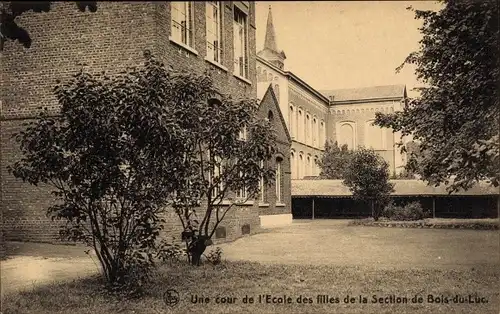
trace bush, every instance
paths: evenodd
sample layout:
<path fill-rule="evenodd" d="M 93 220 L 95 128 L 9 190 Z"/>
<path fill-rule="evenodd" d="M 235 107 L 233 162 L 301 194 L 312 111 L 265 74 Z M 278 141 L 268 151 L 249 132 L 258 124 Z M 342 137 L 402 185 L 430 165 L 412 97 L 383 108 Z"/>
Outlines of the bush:
<path fill-rule="evenodd" d="M 218 247 L 214 250 L 210 251 L 210 253 L 206 255 L 206 259 L 213 265 L 217 265 L 221 264 L 222 260 L 222 249 L 219 247 Z"/>
<path fill-rule="evenodd" d="M 180 262 L 183 258 L 187 258 L 187 253 L 185 248 L 183 248 L 178 244 L 173 244 L 166 242 L 162 242 L 158 249 L 157 258 L 164 262 L 175 263 Z"/>
<path fill-rule="evenodd" d="M 420 220 L 429 216 L 428 212 L 424 211 L 420 203 L 418 201 L 412 202 L 403 206 L 399 206 L 395 205 L 391 202 L 390 204 L 386 206 L 383 212 L 383 216 L 391 220 L 400 221 L 411 221 Z"/>

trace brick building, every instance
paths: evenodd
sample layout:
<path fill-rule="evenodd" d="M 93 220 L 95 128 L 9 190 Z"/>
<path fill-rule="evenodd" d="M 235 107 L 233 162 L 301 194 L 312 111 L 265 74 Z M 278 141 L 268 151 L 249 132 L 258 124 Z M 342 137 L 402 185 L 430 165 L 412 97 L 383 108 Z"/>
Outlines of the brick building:
<path fill-rule="evenodd" d="M 285 70 L 286 54 L 278 48 L 277 41 L 270 7 L 268 15 L 264 45 L 262 50 L 257 53 L 257 62 L 258 98 L 262 95 L 271 83 L 278 98 L 280 107 L 292 139 L 291 157 L 292 179 L 302 179 L 306 177 L 319 175 L 320 170 L 315 161 L 321 155 L 324 148 L 325 141 L 336 141 L 340 144 L 347 144 L 351 148 L 355 148 L 360 145 L 373 148 L 389 163 L 391 174 L 399 173 L 404 162 L 405 156 L 401 154 L 395 144 L 400 138 L 399 134 L 394 134 L 390 129 L 383 129 L 372 125 L 376 112 L 393 112 L 401 109 L 406 98 L 406 89 L 404 85 L 376 86 L 364 88 L 337 90 L 318 91 L 312 87 L 292 72 Z"/>
<path fill-rule="evenodd" d="M 29 31 L 33 41 L 31 49 L 25 49 L 16 42 L 7 42 L 2 53 L 0 98 L 1 102 L 1 196 L 2 230 L 6 240 L 54 241 L 58 231 L 54 224 L 45 214 L 45 209 L 54 201 L 47 187 L 42 186 L 36 187 L 23 183 L 9 174 L 6 167 L 20 157 L 18 148 L 11 136 L 22 128 L 23 122 L 34 119 L 40 110 L 46 109 L 57 115 L 57 102 L 52 91 L 57 80 L 66 81 L 83 66 L 96 73 L 105 71 L 110 75 L 118 73 L 127 67 L 140 64 L 143 60 L 143 51 L 147 49 L 168 66 L 195 72 L 211 71 L 219 88 L 235 98 L 242 97 L 255 98 L 257 93 L 255 39 L 255 4 L 248 1 L 224 2 L 99 2 L 97 13 L 79 12 L 74 3 L 56 2 L 49 13 L 28 13 L 18 18 L 18 24 Z M 253 232 L 259 228 L 259 209 L 262 215 L 290 212 L 289 160 L 289 148 L 276 157 L 280 164 L 281 182 L 279 191 L 282 195 L 278 208 L 274 206 L 273 188 L 268 195 L 270 205 L 268 209 L 256 202 L 235 209 L 227 218 L 224 225 L 226 232 L 218 232 L 218 236 L 233 239 L 242 234 L 244 225 Z M 172 216 L 166 229 L 178 229 L 177 217 Z M 273 104 L 274 96 L 269 96 L 262 106 L 267 109 Z M 280 120 L 276 119 L 277 128 L 282 127 Z M 288 139 L 284 137 L 281 142 L 286 143 Z"/>

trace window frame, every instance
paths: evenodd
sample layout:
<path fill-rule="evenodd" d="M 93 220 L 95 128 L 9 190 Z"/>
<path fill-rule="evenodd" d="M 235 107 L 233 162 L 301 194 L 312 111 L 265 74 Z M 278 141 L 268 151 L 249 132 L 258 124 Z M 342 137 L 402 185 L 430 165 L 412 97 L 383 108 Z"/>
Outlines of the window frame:
<path fill-rule="evenodd" d="M 222 1 L 207 1 L 205 5 L 206 11 L 205 9 L 206 25 L 206 57 L 211 61 L 217 63 L 221 65 L 223 64 L 223 32 L 224 20 L 223 15 L 224 17 L 223 10 L 224 6 Z M 216 35 L 218 46 L 216 47 L 212 44 L 215 47 L 212 49 L 217 51 L 217 54 L 209 55 L 209 45 L 211 45 L 208 40 L 209 35 L 208 28 L 209 22 L 207 9 L 211 6 L 217 8 L 217 12 L 216 23 L 217 24 Z M 212 21 L 214 20 L 212 17 Z"/>
<path fill-rule="evenodd" d="M 233 74 L 240 77 L 247 79 L 249 78 L 249 66 L 248 31 L 248 21 L 249 15 L 235 5 L 233 5 L 233 16 L 232 20 L 233 28 Z M 236 48 L 235 41 L 236 37 L 235 30 L 238 23 L 241 29 L 239 30 L 243 30 L 242 48 L 242 56 L 238 56 L 242 59 L 242 65 L 239 59 L 236 63 Z M 239 23 L 236 19 L 236 14 L 240 14 L 243 19 L 244 17 L 244 24 Z"/>
<path fill-rule="evenodd" d="M 195 50 L 195 39 L 194 32 L 195 28 L 194 9 L 195 1 L 176 1 L 174 2 L 170 2 L 171 14 L 171 20 L 170 18 L 171 25 L 170 36 L 172 40 Z M 182 33 L 182 21 L 175 20 L 174 10 L 180 12 L 177 8 L 177 5 L 184 5 L 188 6 L 185 12 L 189 14 L 186 18 L 186 24 L 190 26 L 185 27 L 187 30 L 185 39 Z M 176 24 L 180 26 L 180 38 L 178 37 L 178 33 L 173 31 Z"/>
<path fill-rule="evenodd" d="M 276 203 L 278 204 L 282 204 L 282 190 L 281 185 L 283 180 L 282 171 L 282 159 L 278 158 L 276 160 L 276 168 L 275 183 Z"/>

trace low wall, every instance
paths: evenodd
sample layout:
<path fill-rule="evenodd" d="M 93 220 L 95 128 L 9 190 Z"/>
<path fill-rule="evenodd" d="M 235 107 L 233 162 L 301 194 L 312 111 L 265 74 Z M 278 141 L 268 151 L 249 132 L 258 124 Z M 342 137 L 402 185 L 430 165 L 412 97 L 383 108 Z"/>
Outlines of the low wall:
<path fill-rule="evenodd" d="M 293 215 L 291 214 L 277 214 L 275 215 L 263 215 L 259 216 L 260 220 L 260 227 L 263 228 L 272 228 L 276 227 L 285 226 L 291 224 L 293 219 Z"/>

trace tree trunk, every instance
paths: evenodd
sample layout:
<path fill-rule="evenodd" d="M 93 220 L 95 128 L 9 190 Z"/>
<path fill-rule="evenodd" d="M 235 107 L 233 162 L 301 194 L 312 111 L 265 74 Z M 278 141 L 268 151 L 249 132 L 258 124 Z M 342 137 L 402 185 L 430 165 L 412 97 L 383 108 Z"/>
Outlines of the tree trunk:
<path fill-rule="evenodd" d="M 372 211 L 372 216 L 376 222 L 377 220 L 378 222 L 378 217 L 379 219 L 377 211 L 375 207 L 375 203 L 372 199 L 371 203 Z"/>
<path fill-rule="evenodd" d="M 204 252 L 206 248 L 205 241 L 203 240 L 195 240 L 192 244 L 190 251 L 191 257 L 191 264 L 195 266 L 199 266 L 201 261 L 201 257 Z"/>

